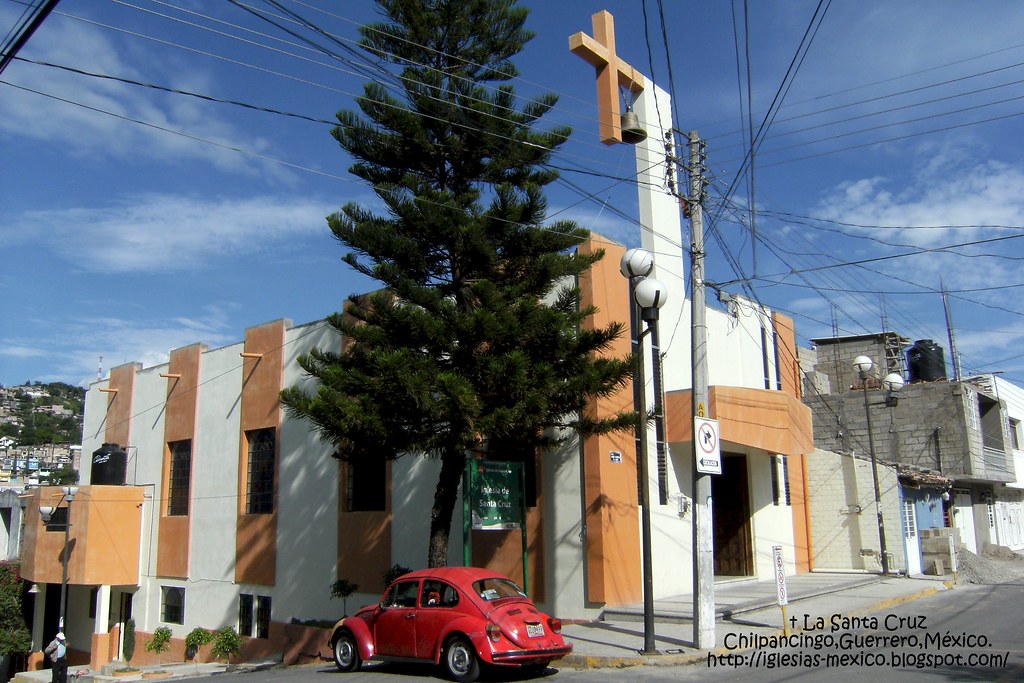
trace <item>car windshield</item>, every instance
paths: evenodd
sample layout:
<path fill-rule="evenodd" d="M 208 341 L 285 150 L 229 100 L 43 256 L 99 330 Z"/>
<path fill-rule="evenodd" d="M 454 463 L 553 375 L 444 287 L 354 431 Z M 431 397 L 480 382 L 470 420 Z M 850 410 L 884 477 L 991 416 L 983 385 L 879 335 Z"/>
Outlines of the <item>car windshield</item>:
<path fill-rule="evenodd" d="M 513 581 L 503 578 L 490 578 L 479 580 L 473 583 L 473 587 L 477 594 L 483 599 L 487 601 L 494 601 L 502 598 L 515 597 L 527 597 L 525 593 Z"/>

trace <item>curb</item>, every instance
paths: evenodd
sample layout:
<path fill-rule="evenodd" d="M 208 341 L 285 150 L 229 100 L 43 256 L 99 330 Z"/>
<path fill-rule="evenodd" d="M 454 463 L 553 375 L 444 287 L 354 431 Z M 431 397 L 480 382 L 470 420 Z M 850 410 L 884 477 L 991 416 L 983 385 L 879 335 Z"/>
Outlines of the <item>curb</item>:
<path fill-rule="evenodd" d="M 552 666 L 560 665 L 579 670 L 606 668 L 628 668 L 638 666 L 685 666 L 705 662 L 710 654 L 720 655 L 736 651 L 722 647 L 685 653 L 647 656 L 639 652 L 636 657 L 618 656 L 608 657 L 597 655 L 584 655 L 570 654 L 552 662 Z M 907 595 L 885 599 L 878 602 L 849 612 L 854 615 L 880 611 L 924 598 L 955 587 L 954 581 L 946 580 L 939 586 L 933 586 Z M 768 633 L 772 635 L 784 634 L 784 629 L 776 629 Z"/>

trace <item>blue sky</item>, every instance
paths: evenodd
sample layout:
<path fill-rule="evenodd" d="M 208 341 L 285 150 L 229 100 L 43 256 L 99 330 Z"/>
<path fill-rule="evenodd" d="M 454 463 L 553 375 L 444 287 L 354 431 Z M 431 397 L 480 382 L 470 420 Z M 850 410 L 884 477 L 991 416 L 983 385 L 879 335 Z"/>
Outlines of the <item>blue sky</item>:
<path fill-rule="evenodd" d="M 876 332 L 882 324 L 913 339 L 947 340 L 938 280 L 951 291 L 950 304 L 965 372 L 1005 371 L 1007 378 L 1024 381 L 1024 277 L 1018 267 L 1024 247 L 1024 14 L 1012 2 L 892 2 L 877 0 L 829 5 L 791 81 L 784 79 L 820 3 L 808 0 L 751 3 L 745 18 L 743 2 L 631 1 L 529 0 L 529 26 L 538 34 L 517 61 L 521 74 L 514 87 L 524 99 L 550 90 L 562 96 L 545 125 L 569 123 L 576 133 L 553 162 L 566 171 L 549 193 L 550 211 L 634 247 L 640 240 L 631 148 L 599 144 L 594 70 L 568 51 L 568 35 L 591 30 L 591 14 L 605 8 L 615 15 L 619 54 L 668 90 L 670 61 L 677 128 L 699 130 L 708 140 L 710 241 L 708 279 L 722 283 L 748 278 L 757 297 L 794 317 L 800 340 L 830 335 L 834 317 L 842 334 Z M 328 231 L 324 217 L 351 200 L 376 205 L 370 190 L 347 172 L 350 161 L 328 133 L 337 110 L 350 107 L 366 78 L 348 64 L 324 55 L 279 28 L 228 2 L 64 0 L 0 78 L 0 246 L 0 385 L 33 380 L 84 384 L 122 362 L 160 363 L 172 349 L 198 341 L 215 347 L 242 339 L 246 327 L 282 317 L 308 323 L 339 309 L 346 295 L 373 287 L 339 262 L 344 251 Z M 361 24 L 375 17 L 374 3 L 280 0 L 283 5 L 351 45 Z M 744 154 L 742 130 L 752 128 L 740 103 L 751 92 L 756 132 L 783 83 L 790 83 L 755 158 L 756 250 L 749 223 L 750 186 L 744 182 L 722 204 Z M 69 68 L 299 115 L 288 116 L 77 73 Z M 0 0 L 0 24 L 6 33 L 25 9 L 22 1 Z M 269 3 L 251 0 L 249 6 L 281 15 Z"/>

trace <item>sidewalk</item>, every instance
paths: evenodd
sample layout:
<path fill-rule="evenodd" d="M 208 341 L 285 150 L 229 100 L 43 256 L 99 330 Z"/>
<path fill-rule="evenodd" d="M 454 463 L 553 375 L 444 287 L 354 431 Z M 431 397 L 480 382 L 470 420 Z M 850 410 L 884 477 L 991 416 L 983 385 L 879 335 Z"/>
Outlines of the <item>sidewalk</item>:
<path fill-rule="evenodd" d="M 642 665 L 678 665 L 705 661 L 709 652 L 729 652 L 724 646 L 727 634 L 781 634 L 783 630 L 782 610 L 776 603 L 776 585 L 774 581 L 733 581 L 716 583 L 714 600 L 716 611 L 716 647 L 712 650 L 700 650 L 693 646 L 692 612 L 692 595 L 687 594 L 656 600 L 655 605 L 655 646 L 659 654 L 641 654 L 644 644 L 643 606 L 635 605 L 605 610 L 602 621 L 563 624 L 563 633 L 574 645 L 574 652 L 554 664 L 574 668 L 597 668 Z M 867 574 L 823 573 L 797 574 L 786 578 L 788 596 L 787 617 L 797 619 L 797 631 L 806 618 L 813 620 L 820 616 L 829 621 L 833 615 L 852 616 L 880 611 L 948 589 L 953 584 L 944 577 L 883 577 Z"/>
<path fill-rule="evenodd" d="M 715 583 L 716 647 L 712 650 L 700 650 L 693 646 L 692 621 L 692 595 L 686 594 L 657 600 L 655 604 L 655 645 L 659 654 L 644 655 L 643 606 L 635 605 L 606 609 L 602 621 L 563 624 L 563 633 L 574 646 L 573 653 L 555 662 L 554 667 L 587 668 L 617 668 L 640 665 L 673 666 L 707 661 L 708 652 L 727 653 L 725 637 L 730 634 L 781 635 L 783 626 L 782 612 L 776 601 L 776 585 L 774 581 L 741 580 Z M 806 616 L 810 621 L 820 616 L 829 621 L 833 615 L 852 616 L 881 611 L 948 589 L 952 583 L 943 577 L 883 577 L 867 574 L 823 573 L 791 575 L 786 580 L 789 603 L 786 616 L 797 619 L 798 631 Z M 145 679 L 198 677 L 224 673 L 228 666 L 218 663 L 179 663 L 142 668 L 137 674 L 113 676 L 89 671 L 83 667 L 69 667 L 69 683 L 129 683 Z M 50 683 L 50 670 L 17 673 L 13 683 Z M 233 665 L 232 670 L 249 671 L 280 666 L 280 660 Z"/>
<path fill-rule="evenodd" d="M 138 667 L 138 671 L 130 673 L 107 674 L 97 671 L 90 671 L 86 665 L 68 667 L 68 683 L 132 683 L 136 681 L 202 677 L 225 673 L 229 668 L 227 664 L 217 662 L 203 663 L 190 662 L 186 663 L 177 662 L 168 664 Z M 51 683 L 51 673 L 49 669 L 16 673 L 11 683 Z M 230 670 L 239 672 L 256 671 L 282 665 L 278 659 L 230 665 Z"/>

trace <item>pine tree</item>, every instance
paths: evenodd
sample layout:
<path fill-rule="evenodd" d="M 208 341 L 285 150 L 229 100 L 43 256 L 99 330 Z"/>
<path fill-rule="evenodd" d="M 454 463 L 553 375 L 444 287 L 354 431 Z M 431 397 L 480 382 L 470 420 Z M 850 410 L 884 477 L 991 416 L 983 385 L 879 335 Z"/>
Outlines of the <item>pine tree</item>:
<path fill-rule="evenodd" d="M 281 395 L 291 414 L 309 419 L 343 459 L 353 464 L 415 453 L 441 460 L 431 515 L 428 566 L 446 565 L 450 525 L 467 453 L 485 444 L 489 459 L 526 461 L 529 477 L 535 454 L 566 439 L 570 427 L 583 437 L 634 425 L 636 414 L 624 413 L 602 421 L 587 417 L 588 402 L 621 389 L 630 373 L 629 363 L 603 353 L 623 331 L 618 323 L 599 330 L 587 324 L 595 309 L 582 306 L 575 280 L 604 255 L 575 251 L 590 233 L 569 220 L 545 225 L 547 204 L 542 189 L 558 177 L 547 164 L 552 153 L 568 138 L 569 128 L 535 131 L 534 126 L 558 101 L 553 93 L 519 104 L 509 81 L 518 74 L 511 60 L 534 35 L 524 27 L 528 11 L 511 0 L 377 0 L 386 22 L 362 27 L 360 46 L 375 59 L 393 65 L 396 86 L 370 81 L 357 101 L 362 114 L 340 111 L 333 136 L 356 161 L 350 171 L 371 184 L 387 210 L 383 215 L 352 203 L 327 219 L 335 237 L 349 250 L 343 261 L 383 285 L 376 293 L 350 296 L 345 311 L 328 319 L 347 343 L 341 353 L 316 349 L 299 361 L 320 383 L 315 395 L 293 387 Z"/>

